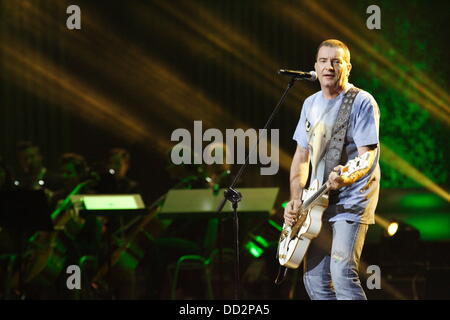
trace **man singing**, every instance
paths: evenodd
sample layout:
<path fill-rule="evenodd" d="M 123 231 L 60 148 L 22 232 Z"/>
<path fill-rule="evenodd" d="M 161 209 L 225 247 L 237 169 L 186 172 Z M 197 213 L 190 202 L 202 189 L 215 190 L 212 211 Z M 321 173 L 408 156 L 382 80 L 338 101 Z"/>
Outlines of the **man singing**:
<path fill-rule="evenodd" d="M 347 81 L 352 67 L 350 60 L 350 53 L 348 48 L 342 41 L 332 39 L 323 41 L 319 46 L 314 67 L 322 90 L 307 98 L 304 102 L 299 121 L 293 137 L 298 145 L 291 165 L 290 176 L 290 200 L 284 211 L 285 223 L 291 225 L 296 221 L 296 212 L 301 204 L 301 197 L 309 176 L 311 181 L 317 179 L 324 183 L 328 180 L 332 190 L 329 194 L 329 205 L 323 215 L 323 225 L 319 236 L 312 241 L 304 261 L 304 281 L 307 293 L 311 299 L 345 300 L 367 299 L 357 274 L 362 250 L 369 223 L 374 225 L 374 212 L 377 204 L 379 192 L 380 172 L 378 163 L 379 155 L 379 111 L 376 101 L 368 92 L 356 88 Z M 339 176 L 341 167 L 348 161 L 367 152 L 370 153 L 368 167 L 357 174 L 346 178 Z M 350 104 L 353 99 L 350 112 L 340 107 L 345 103 Z M 336 166 L 330 167 L 334 156 Z"/>

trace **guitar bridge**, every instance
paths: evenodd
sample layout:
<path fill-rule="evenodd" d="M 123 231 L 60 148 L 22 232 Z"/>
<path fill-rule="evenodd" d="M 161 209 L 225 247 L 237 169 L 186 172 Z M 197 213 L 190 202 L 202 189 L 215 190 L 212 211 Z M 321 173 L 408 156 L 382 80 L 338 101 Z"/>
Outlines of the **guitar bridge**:
<path fill-rule="evenodd" d="M 280 242 L 284 240 L 288 235 L 289 232 L 285 229 L 283 229 L 280 236 Z"/>

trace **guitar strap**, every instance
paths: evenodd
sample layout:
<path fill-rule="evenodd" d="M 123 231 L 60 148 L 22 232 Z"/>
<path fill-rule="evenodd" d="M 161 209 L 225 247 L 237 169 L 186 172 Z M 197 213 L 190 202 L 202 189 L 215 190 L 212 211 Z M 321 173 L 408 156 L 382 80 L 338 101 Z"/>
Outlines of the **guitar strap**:
<path fill-rule="evenodd" d="M 289 268 L 279 265 L 279 268 L 277 276 L 274 282 L 277 285 L 281 284 L 284 280 L 286 276 L 288 269 Z"/>
<path fill-rule="evenodd" d="M 341 105 L 332 131 L 331 138 L 329 143 L 328 150 L 325 156 L 325 165 L 323 179 L 323 183 L 325 183 L 334 167 L 338 166 L 340 162 L 348 126 L 353 103 L 356 97 L 360 90 L 356 87 L 352 87 L 345 94 Z"/>

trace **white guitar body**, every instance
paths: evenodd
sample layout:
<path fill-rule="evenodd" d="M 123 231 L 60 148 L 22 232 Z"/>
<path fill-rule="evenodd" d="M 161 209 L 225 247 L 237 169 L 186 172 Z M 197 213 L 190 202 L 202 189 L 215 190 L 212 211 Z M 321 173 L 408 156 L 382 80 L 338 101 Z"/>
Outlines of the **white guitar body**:
<path fill-rule="evenodd" d="M 303 213 L 306 217 L 297 235 L 292 238 L 292 227 L 284 224 L 278 248 L 278 257 L 280 265 L 294 269 L 298 268 L 306 253 L 312 239 L 316 238 L 320 232 L 322 225 L 322 215 L 328 205 L 328 196 L 325 194 L 318 198 L 311 207 L 310 209 Z M 319 188 L 319 181 L 315 180 L 311 185 L 309 189 L 303 191 L 302 202 L 304 202 L 316 193 Z"/>
<path fill-rule="evenodd" d="M 297 212 L 297 221 L 292 227 L 283 223 L 283 229 L 280 236 L 278 251 L 278 259 L 281 266 L 294 269 L 298 268 L 304 257 L 312 240 L 317 237 L 320 232 L 322 225 L 322 217 L 323 213 L 328 206 L 328 192 L 330 188 L 328 182 L 321 186 L 318 180 L 314 180 L 311 184 L 309 189 L 305 190 L 302 195 L 302 205 Z M 364 169 L 368 168 L 369 157 L 374 157 L 375 153 L 367 152 L 348 162 L 345 167 L 341 168 L 340 176 L 344 177 L 348 177 L 359 172 Z"/>

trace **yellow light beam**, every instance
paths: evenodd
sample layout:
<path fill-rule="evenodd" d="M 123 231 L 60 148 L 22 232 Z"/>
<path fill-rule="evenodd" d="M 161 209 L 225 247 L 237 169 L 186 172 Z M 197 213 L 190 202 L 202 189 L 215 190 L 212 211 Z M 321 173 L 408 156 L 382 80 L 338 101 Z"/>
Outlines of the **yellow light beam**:
<path fill-rule="evenodd" d="M 410 178 L 418 183 L 441 197 L 446 200 L 450 202 L 450 194 L 445 190 L 435 183 L 406 161 L 400 157 L 392 150 L 384 144 L 381 144 L 381 160 L 386 164 Z"/>
<path fill-rule="evenodd" d="M 384 229 L 387 230 L 389 226 L 390 222 L 384 218 L 376 214 L 375 215 L 375 223 L 379 225 Z"/>
<path fill-rule="evenodd" d="M 430 99 L 437 105 L 447 114 L 450 112 L 449 106 L 439 98 L 427 90 L 413 78 L 415 77 L 407 76 L 406 71 L 404 71 L 388 59 L 383 56 L 374 49 L 373 45 L 362 38 L 355 32 L 349 28 L 339 20 L 334 17 L 318 3 L 311 1 L 305 1 L 304 3 L 306 7 L 308 7 L 319 16 L 323 18 L 329 25 L 339 31 L 358 45 L 369 55 L 377 60 L 388 68 L 386 71 L 390 71 L 395 73 L 398 76 L 405 79 L 407 83 L 413 87 L 417 91 L 425 95 L 429 99 Z"/>
<path fill-rule="evenodd" d="M 324 21 L 327 23 L 318 24 L 316 19 L 310 18 L 313 15 L 304 10 L 298 10 L 298 8 L 294 6 L 286 4 L 280 4 L 280 5 L 269 7 L 268 10 L 277 11 L 284 16 L 292 21 L 293 24 L 303 30 L 309 30 L 306 34 L 313 39 L 320 38 L 324 39 L 336 37 L 336 29 L 327 28 L 335 21 Z M 386 72 L 381 72 L 376 75 L 384 81 L 407 96 L 408 98 L 413 100 L 420 106 L 428 110 L 433 116 L 447 124 L 450 124 L 450 115 L 446 112 L 445 108 L 441 108 L 431 103 L 424 97 L 420 97 L 420 92 L 425 90 L 421 87 L 417 90 L 406 88 L 402 82 L 398 81 L 399 77 L 397 73 L 391 76 Z M 357 42 L 359 38 L 347 30 L 349 34 L 347 36 L 353 39 L 359 46 L 352 50 L 358 53 L 352 57 L 353 59 L 365 66 L 370 66 L 370 62 L 361 55 L 359 53 L 360 50 L 368 50 L 374 54 L 376 53 L 370 46 L 360 49 L 361 44 Z M 408 80 L 402 72 L 400 68 L 396 67 L 394 71 L 401 74 L 406 81 Z M 381 59 L 386 63 L 391 65 L 386 59 L 376 56 L 377 60 Z M 383 70 L 387 71 L 390 69 L 385 69 Z"/>
<path fill-rule="evenodd" d="M 154 133 L 149 131 L 146 125 L 139 120 L 124 112 L 123 109 L 112 101 L 94 91 L 77 79 L 56 66 L 50 61 L 42 56 L 35 53 L 25 47 L 10 42 L 7 44 L 1 42 L 0 47 L 6 58 L 5 68 L 9 69 L 17 76 L 12 79 L 18 80 L 22 79 L 35 84 L 29 88 L 35 90 L 35 94 L 48 100 L 55 99 L 57 95 L 63 97 L 64 103 L 61 107 L 70 107 L 72 111 L 77 109 L 77 115 L 89 121 L 102 126 L 107 129 L 113 129 L 114 134 L 119 134 L 126 137 L 132 141 L 143 141 L 150 140 L 161 150 L 167 150 L 168 145 L 165 140 L 154 139 Z"/>
<path fill-rule="evenodd" d="M 450 97 L 444 89 L 442 88 L 424 72 L 418 69 L 407 59 L 399 52 L 385 39 L 376 32 L 367 32 L 363 35 L 370 44 L 380 46 L 382 52 L 396 52 L 389 58 L 396 61 L 394 63 L 409 67 L 409 75 L 418 82 L 422 87 L 426 88 L 433 93 L 437 97 L 441 96 L 445 102 L 447 108 L 450 104 Z M 365 25 L 365 21 L 361 17 L 363 15 L 357 14 L 342 2 L 338 2 L 330 0 L 326 0 L 326 7 L 331 9 L 330 11 L 338 13 L 337 16 L 345 17 L 346 25 L 353 23 L 353 27 L 355 30 Z"/>
<path fill-rule="evenodd" d="M 231 54 L 254 71 L 255 75 L 259 74 L 258 79 L 263 78 L 272 85 L 265 89 L 273 94 L 277 95 L 276 88 L 280 89 L 281 83 L 276 75 L 276 71 L 280 68 L 281 65 L 268 56 L 264 54 L 264 50 L 258 47 L 256 43 L 236 30 L 229 24 L 224 23 L 219 16 L 215 15 L 200 5 L 189 2 L 183 2 L 184 7 L 180 9 L 180 2 L 172 5 L 166 1 L 157 1 L 156 4 L 178 19 L 182 21 L 198 34 L 199 34 L 219 48 Z M 298 90 L 302 93 L 299 97 L 294 90 L 293 96 L 288 97 L 288 101 L 295 98 L 295 101 L 291 100 L 289 104 L 297 104 L 299 99 L 310 95 L 314 92 L 302 85 Z M 189 42 L 186 44 L 195 50 L 204 48 L 199 45 L 196 46 Z M 141 10 L 136 9 L 136 13 L 141 15 L 146 12 L 141 7 Z M 181 37 L 181 41 L 187 42 L 186 38 Z M 237 74 L 242 74 L 237 68 Z M 192 19 L 193 14 L 198 18 Z"/>
<path fill-rule="evenodd" d="M 186 117 L 196 120 L 192 116 L 196 114 L 206 123 L 212 124 L 215 122 L 239 123 L 239 127 L 247 129 L 248 126 L 234 119 L 219 106 L 212 102 L 197 89 L 187 84 L 187 82 L 182 80 L 182 76 L 164 66 L 162 62 L 153 57 L 149 57 L 131 44 L 112 36 L 102 37 L 97 26 L 85 18 L 84 23 L 91 31 L 99 35 L 97 38 L 100 43 L 106 42 L 115 46 L 127 48 L 120 57 L 119 60 L 128 61 L 133 61 L 135 65 L 129 69 L 125 66 L 122 66 L 124 72 L 113 72 L 109 74 L 113 76 L 131 73 L 136 79 L 143 80 L 137 82 L 140 86 L 155 95 L 168 106 L 172 107 L 177 106 L 177 112 L 184 114 Z M 119 64 L 115 61 L 113 57 L 107 55 L 109 59 L 94 59 L 94 61 L 98 61 L 105 69 L 111 70 L 110 66 L 113 65 L 117 67 Z M 279 150 L 282 161 L 280 166 L 284 169 L 288 169 L 291 163 L 284 160 L 290 158 L 283 150 Z M 51 69 L 47 71 L 47 77 L 51 76 Z M 77 42 L 73 42 L 73 49 L 76 49 Z M 95 110 L 90 110 L 90 115 L 94 114 Z M 89 92 L 88 88 L 83 88 L 83 91 Z M 79 88 L 79 83 L 72 86 Z M 32 14 L 37 14 L 36 9 Z M 72 42 L 68 43 L 69 49 Z M 153 136 L 158 135 L 153 131 Z M 166 86 L 170 83 L 170 89 Z M 105 121 L 108 117 L 102 117 Z M 152 83 L 151 87 L 147 83 Z M 169 136 L 165 138 L 169 141 Z M 93 57 L 88 55 L 89 59 Z M 105 60 L 106 64 L 101 62 Z M 61 71 L 52 71 L 58 73 Z M 101 117 L 97 114 L 97 118 Z M 167 151 L 167 144 L 165 144 Z"/>
<path fill-rule="evenodd" d="M 247 124 L 235 119 L 218 104 L 202 93 L 200 89 L 193 86 L 183 79 L 183 76 L 174 70 L 168 69 L 163 62 L 154 57 L 148 57 L 148 54 L 128 42 L 124 42 L 113 35 L 108 35 L 107 41 L 115 43 L 119 46 L 127 48 L 127 53 L 131 53 L 133 59 L 139 66 L 139 72 L 145 75 L 146 81 L 152 83 L 151 87 L 147 85 L 147 90 L 150 90 L 169 106 L 178 106 L 177 111 L 194 120 L 200 119 L 208 125 L 214 125 L 227 123 L 236 125 L 245 130 L 249 128 Z M 291 157 L 283 150 L 279 148 L 280 162 L 281 169 L 289 170 Z M 90 30 L 97 31 L 98 27 L 88 20 Z M 162 81 L 159 79 L 163 79 L 163 86 L 157 86 Z M 170 89 L 166 86 L 170 83 Z M 270 143 L 267 148 L 271 148 Z"/>
<path fill-rule="evenodd" d="M 215 62 L 222 70 L 226 70 L 240 79 L 239 80 L 250 84 L 259 91 L 267 93 L 275 99 L 281 94 L 280 84 L 286 82 L 286 78 L 278 78 L 275 73 L 276 69 L 273 69 L 272 79 L 272 83 L 261 78 L 260 74 L 253 72 L 243 72 L 241 64 L 229 59 L 224 59 L 223 54 L 223 50 L 214 43 L 205 43 L 202 39 L 195 37 L 185 28 L 175 28 L 166 21 L 167 26 L 162 27 L 169 38 L 173 38 L 174 41 L 180 42 L 195 56 L 202 56 L 205 60 Z M 307 96 L 302 96 L 302 99 L 298 99 L 299 96 L 297 88 L 301 89 L 301 86 L 296 86 L 290 93 L 286 101 L 287 106 L 298 110 L 300 101 Z M 141 21 L 149 21 L 154 13 L 135 7 L 135 13 L 137 17 L 141 17 Z"/>

